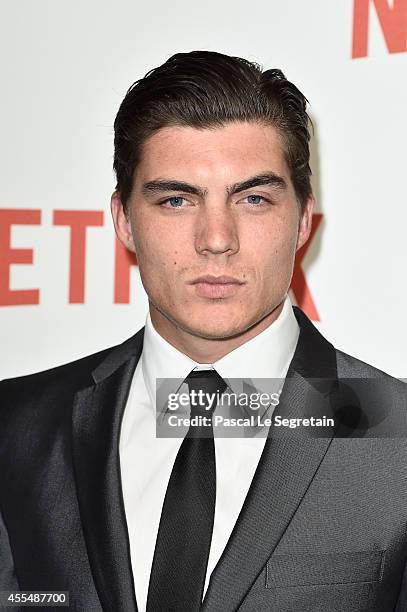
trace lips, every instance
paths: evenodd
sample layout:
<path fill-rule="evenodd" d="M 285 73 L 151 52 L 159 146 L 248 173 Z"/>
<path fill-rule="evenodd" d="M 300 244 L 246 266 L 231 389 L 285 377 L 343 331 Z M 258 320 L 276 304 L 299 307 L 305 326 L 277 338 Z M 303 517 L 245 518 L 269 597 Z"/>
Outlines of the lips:
<path fill-rule="evenodd" d="M 191 283 L 194 287 L 197 295 L 202 298 L 213 299 L 223 299 L 233 297 L 245 283 L 234 277 L 223 275 L 218 277 L 211 275 L 206 275 L 196 279 Z"/>
<path fill-rule="evenodd" d="M 236 278 L 229 276 L 223 275 L 218 277 L 211 275 L 206 275 L 196 279 L 196 280 L 192 281 L 192 284 L 205 283 L 216 285 L 221 284 L 219 285 L 235 284 L 240 285 L 244 283 Z"/>

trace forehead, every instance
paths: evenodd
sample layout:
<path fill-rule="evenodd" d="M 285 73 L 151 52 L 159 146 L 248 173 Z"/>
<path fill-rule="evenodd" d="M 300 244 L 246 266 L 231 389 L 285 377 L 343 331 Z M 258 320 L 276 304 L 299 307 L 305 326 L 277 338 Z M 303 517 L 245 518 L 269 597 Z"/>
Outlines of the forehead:
<path fill-rule="evenodd" d="M 280 135 L 272 125 L 244 122 L 234 122 L 221 127 L 203 129 L 181 126 L 171 126 L 160 129 L 147 139 L 143 145 L 141 157 L 135 177 L 143 181 L 163 175 L 185 179 L 186 175 L 203 184 L 216 180 L 223 181 L 240 180 L 242 176 L 254 175 L 259 172 L 272 171 L 289 179 L 289 172 L 286 163 Z"/>

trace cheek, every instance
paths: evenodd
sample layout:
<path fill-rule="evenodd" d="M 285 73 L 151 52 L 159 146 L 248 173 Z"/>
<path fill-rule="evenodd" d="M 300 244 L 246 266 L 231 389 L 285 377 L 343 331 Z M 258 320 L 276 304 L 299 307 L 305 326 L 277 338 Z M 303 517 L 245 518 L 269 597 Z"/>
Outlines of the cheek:
<path fill-rule="evenodd" d="M 263 231 L 255 233 L 251 240 L 250 244 L 251 260 L 258 271 L 260 277 L 264 277 L 261 285 L 264 291 L 271 291 L 278 283 L 286 283 L 291 276 L 295 257 L 297 237 L 297 230 L 295 222 L 289 225 L 289 231 L 287 231 L 287 221 L 283 220 L 281 224 L 267 228 Z"/>
<path fill-rule="evenodd" d="M 184 241 L 180 240 L 174 233 L 168 230 L 168 226 L 163 228 L 155 221 L 154 223 L 141 218 L 134 221 L 134 226 L 133 233 L 136 252 L 140 273 L 144 281 L 151 287 L 156 286 L 157 288 L 164 287 L 167 293 L 173 287 L 177 277 L 180 275 L 185 266 L 186 257 L 183 251 L 182 245 Z"/>

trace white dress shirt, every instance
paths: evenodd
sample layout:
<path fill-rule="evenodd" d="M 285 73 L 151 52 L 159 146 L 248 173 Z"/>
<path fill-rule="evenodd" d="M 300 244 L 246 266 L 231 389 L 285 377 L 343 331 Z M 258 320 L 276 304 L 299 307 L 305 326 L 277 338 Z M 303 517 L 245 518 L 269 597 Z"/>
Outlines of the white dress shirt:
<path fill-rule="evenodd" d="M 119 446 L 122 485 L 136 597 L 139 611 L 145 612 L 150 574 L 163 501 L 175 458 L 183 438 L 156 438 L 156 412 L 155 403 L 157 378 L 172 378 L 185 379 L 192 369 L 213 367 L 227 383 L 229 378 L 285 378 L 298 341 L 299 329 L 289 297 L 286 296 L 282 311 L 277 319 L 265 330 L 212 364 L 198 364 L 166 341 L 154 328 L 149 313 L 146 319 L 143 350 L 135 371 L 123 417 Z M 224 549 L 237 519 L 250 486 L 266 440 L 264 433 L 261 437 L 240 437 L 215 437 L 216 476 L 216 501 L 213 531 L 204 590 L 208 587 L 210 576 Z"/>

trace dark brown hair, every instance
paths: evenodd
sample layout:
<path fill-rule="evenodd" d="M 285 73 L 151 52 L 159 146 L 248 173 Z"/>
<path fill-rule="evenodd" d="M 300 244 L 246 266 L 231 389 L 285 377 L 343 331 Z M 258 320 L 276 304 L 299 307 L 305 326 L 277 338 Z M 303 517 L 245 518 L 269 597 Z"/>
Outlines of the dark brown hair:
<path fill-rule="evenodd" d="M 306 111 L 307 100 L 295 85 L 286 79 L 282 71 L 278 69 L 270 69 L 263 72 L 259 65 L 245 59 L 208 51 L 194 51 L 187 53 L 177 53 L 160 66 L 150 71 L 129 88 L 121 104 L 114 123 L 114 168 L 117 179 L 116 189 L 120 192 L 122 202 L 125 209 L 132 190 L 134 172 L 140 160 L 142 146 L 146 139 L 159 129 L 169 126 L 188 126 L 200 129 L 220 127 L 231 121 L 259 122 L 272 124 L 281 135 L 284 153 L 297 198 L 302 206 L 312 193 L 309 159 L 310 121 Z"/>

